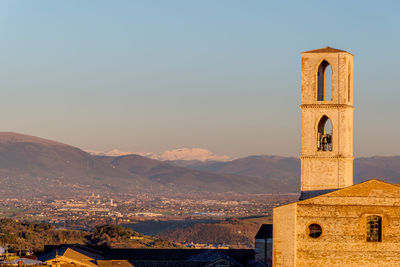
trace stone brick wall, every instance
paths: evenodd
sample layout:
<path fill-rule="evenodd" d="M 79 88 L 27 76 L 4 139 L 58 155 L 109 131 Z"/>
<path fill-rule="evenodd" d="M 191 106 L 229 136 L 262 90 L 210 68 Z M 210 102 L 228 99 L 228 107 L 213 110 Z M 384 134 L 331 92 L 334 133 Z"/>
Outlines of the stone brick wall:
<path fill-rule="evenodd" d="M 273 266 L 280 266 L 285 267 L 296 266 L 295 262 L 296 260 L 296 203 L 287 205 L 274 209 L 273 218 L 273 226 L 274 224 L 273 233 Z"/>
<path fill-rule="evenodd" d="M 336 205 L 336 201 L 340 203 L 340 199 L 336 199 L 334 203 L 321 205 L 299 203 L 297 207 L 297 213 L 296 236 L 297 240 L 296 249 L 296 266 L 400 266 L 400 206 L 385 206 L 379 205 L 375 206 L 369 204 L 369 197 L 364 197 L 364 205 Z M 366 217 L 370 215 L 380 215 L 382 218 L 383 229 L 382 230 L 382 242 L 366 242 Z M 307 233 L 307 226 L 312 223 L 318 223 L 323 229 L 322 235 L 318 238 L 311 238 Z"/>
<path fill-rule="evenodd" d="M 279 207 L 274 208 L 274 237 L 273 244 L 274 266 L 313 266 L 400 266 L 400 186 L 387 183 L 377 180 L 370 180 L 366 182 L 302 201 Z M 367 216 L 376 215 L 382 217 L 382 242 L 367 242 Z M 323 230 L 321 236 L 316 238 L 310 238 L 308 228 L 310 224 L 319 224 Z M 291 227 L 295 224 L 295 230 Z"/>

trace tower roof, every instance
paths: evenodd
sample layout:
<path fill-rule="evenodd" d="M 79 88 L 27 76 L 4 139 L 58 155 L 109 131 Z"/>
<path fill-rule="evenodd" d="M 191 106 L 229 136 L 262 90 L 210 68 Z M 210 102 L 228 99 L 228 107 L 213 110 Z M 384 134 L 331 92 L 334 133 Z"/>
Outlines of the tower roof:
<path fill-rule="evenodd" d="M 302 53 L 337 53 L 342 52 L 352 54 L 346 51 L 342 50 L 341 50 L 327 46 L 324 48 L 317 49 L 313 50 L 305 51 Z"/>

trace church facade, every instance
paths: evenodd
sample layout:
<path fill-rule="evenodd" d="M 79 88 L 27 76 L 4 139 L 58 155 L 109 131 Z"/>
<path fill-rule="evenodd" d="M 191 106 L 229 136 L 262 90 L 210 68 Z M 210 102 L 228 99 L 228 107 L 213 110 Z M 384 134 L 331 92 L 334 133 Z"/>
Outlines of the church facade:
<path fill-rule="evenodd" d="M 374 179 L 353 186 L 353 55 L 345 51 L 327 47 L 302 53 L 302 109 L 301 190 L 300 201 L 274 208 L 273 213 L 273 266 L 400 266 L 400 186 L 387 183 Z"/>

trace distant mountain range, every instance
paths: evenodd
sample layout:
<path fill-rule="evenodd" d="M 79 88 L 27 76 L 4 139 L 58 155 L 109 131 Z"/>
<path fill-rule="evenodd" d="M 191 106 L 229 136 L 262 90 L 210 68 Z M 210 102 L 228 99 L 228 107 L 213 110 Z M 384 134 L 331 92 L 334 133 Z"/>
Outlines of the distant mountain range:
<path fill-rule="evenodd" d="M 227 161 L 174 160 L 164 161 L 152 159 L 138 155 L 106 156 L 96 156 L 75 147 L 53 141 L 15 133 L 0 133 L 0 196 L 16 196 L 67 195 L 90 192 L 108 192 L 112 193 L 131 192 L 159 192 L 176 193 L 209 192 L 264 193 L 283 193 L 298 192 L 300 184 L 300 159 L 291 157 L 267 156 L 253 156 Z M 400 183 L 400 155 L 391 157 L 380 157 L 360 158 L 355 160 L 355 184 L 375 177 L 393 183 Z"/>
<path fill-rule="evenodd" d="M 265 179 L 272 183 L 279 183 L 285 185 L 291 188 L 290 192 L 297 191 L 300 185 L 300 159 L 292 157 L 287 157 L 261 155 L 245 157 L 226 162 L 211 162 L 189 161 L 168 161 L 169 163 L 194 169 L 219 173 L 243 175 L 245 176 L 258 177 Z M 365 157 L 354 159 L 354 183 L 359 183 L 374 178 L 386 181 L 392 183 L 400 183 L 400 156 L 375 156 L 371 157 Z"/>
<path fill-rule="evenodd" d="M 102 152 L 90 150 L 87 150 L 90 154 L 100 156 L 122 156 L 127 155 L 134 154 L 146 157 L 153 159 L 164 161 L 169 160 L 183 160 L 187 161 L 190 160 L 203 161 L 201 162 L 210 161 L 228 161 L 232 159 L 227 156 L 217 155 L 210 151 L 206 149 L 200 148 L 188 148 L 184 147 L 179 149 L 167 150 L 159 153 L 151 152 L 130 152 L 122 151 L 115 149 L 108 151 Z"/>
<path fill-rule="evenodd" d="M 151 159 L 137 155 L 128 155 L 115 157 L 107 156 L 94 156 L 78 148 L 52 141 L 30 136 L 14 133 L 0 133 L 0 195 L 11 196 L 65 195 L 90 192 L 108 192 L 112 193 L 125 192 L 156 192 L 187 193 L 195 191 L 212 192 L 228 192 L 261 193 L 265 191 L 280 190 L 276 185 L 271 185 L 266 181 L 258 177 L 249 177 L 240 175 L 217 173 L 192 169 L 179 166 L 166 162 Z"/>

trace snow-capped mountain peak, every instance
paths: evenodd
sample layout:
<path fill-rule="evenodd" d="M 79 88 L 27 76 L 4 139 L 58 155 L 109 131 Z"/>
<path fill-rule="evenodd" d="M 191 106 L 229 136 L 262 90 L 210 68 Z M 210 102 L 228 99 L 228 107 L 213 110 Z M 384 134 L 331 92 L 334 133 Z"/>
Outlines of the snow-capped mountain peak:
<path fill-rule="evenodd" d="M 163 151 L 158 153 L 150 152 L 128 152 L 115 149 L 108 151 L 104 152 L 94 151 L 88 150 L 88 152 L 94 155 L 107 156 L 120 156 L 132 154 L 136 154 L 150 158 L 164 161 L 169 160 L 171 161 L 176 160 L 197 160 L 205 162 L 206 161 L 228 161 L 232 159 L 228 156 L 222 155 L 217 155 L 210 151 L 206 149 L 200 148 L 187 148 L 185 147 L 183 148 Z"/>

